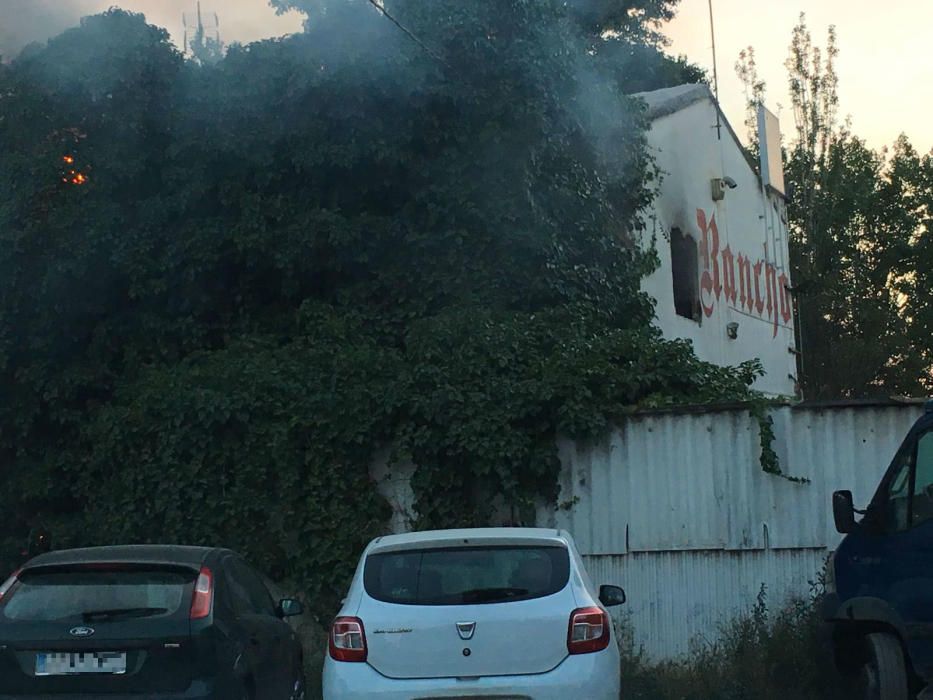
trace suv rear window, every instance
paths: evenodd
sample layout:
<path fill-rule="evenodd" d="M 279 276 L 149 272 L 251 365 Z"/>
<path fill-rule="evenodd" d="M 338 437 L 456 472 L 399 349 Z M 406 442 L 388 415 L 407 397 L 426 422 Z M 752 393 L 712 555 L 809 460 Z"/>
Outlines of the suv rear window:
<path fill-rule="evenodd" d="M 364 586 L 369 596 L 383 602 L 412 605 L 454 605 L 499 603 L 544 597 L 562 590 L 569 581 L 569 551 L 563 546 L 482 546 L 410 550 L 373 554 L 367 558 L 364 570 Z"/>
<path fill-rule="evenodd" d="M 82 571 L 72 570 L 58 572 L 24 573 L 0 610 L 0 614 L 10 620 L 25 621 L 96 621 L 137 617 L 152 617 L 173 615 L 182 606 L 187 588 L 194 578 L 194 574 L 168 570 L 156 570 Z"/>

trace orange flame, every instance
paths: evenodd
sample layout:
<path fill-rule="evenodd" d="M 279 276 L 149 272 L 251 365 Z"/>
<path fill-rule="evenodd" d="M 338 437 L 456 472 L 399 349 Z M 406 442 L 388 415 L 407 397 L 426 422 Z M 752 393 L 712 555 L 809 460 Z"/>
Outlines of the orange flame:
<path fill-rule="evenodd" d="M 73 168 L 67 170 L 62 179 L 62 182 L 67 184 L 80 185 L 86 184 L 88 180 L 87 176 Z M 75 162 L 75 156 L 68 154 L 66 154 L 61 157 L 63 162 L 68 165 L 73 165 Z"/>

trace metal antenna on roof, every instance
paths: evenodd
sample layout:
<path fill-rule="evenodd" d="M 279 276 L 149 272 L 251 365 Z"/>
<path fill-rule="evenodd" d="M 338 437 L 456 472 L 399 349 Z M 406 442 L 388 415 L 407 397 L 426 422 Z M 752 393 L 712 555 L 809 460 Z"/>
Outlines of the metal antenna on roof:
<path fill-rule="evenodd" d="M 712 44 L 713 72 L 713 88 L 716 101 L 716 123 L 715 127 L 717 131 L 717 138 L 721 140 L 721 125 L 719 101 L 718 82 L 718 76 L 714 25 L 713 8 L 712 0 L 708 0 L 710 20 L 710 25 Z"/>
<path fill-rule="evenodd" d="M 194 58 L 199 61 L 204 60 L 204 55 L 219 54 L 222 49 L 221 35 L 219 29 L 219 15 L 215 12 L 203 12 L 200 0 L 196 4 L 195 12 L 182 12 L 182 20 L 184 31 L 182 48 L 185 56 Z"/>

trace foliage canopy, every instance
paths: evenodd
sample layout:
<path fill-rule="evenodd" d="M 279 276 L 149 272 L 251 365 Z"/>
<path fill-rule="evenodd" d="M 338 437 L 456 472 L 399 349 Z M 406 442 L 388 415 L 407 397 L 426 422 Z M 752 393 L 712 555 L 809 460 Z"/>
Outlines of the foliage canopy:
<path fill-rule="evenodd" d="M 534 499 L 556 497 L 556 435 L 594 436 L 631 406 L 744 397 L 759 368 L 720 369 L 699 362 L 687 343 L 665 341 L 651 324 L 654 306 L 638 285 L 655 260 L 636 243 L 657 176 L 645 148 L 643 116 L 623 91 L 656 87 L 701 75 L 686 63 L 665 58 L 652 37 L 652 21 L 673 10 L 674 2 L 576 4 L 545 0 L 511 3 L 395 0 L 384 5 L 432 51 L 407 37 L 365 1 L 314 2 L 304 35 L 232 48 L 219 63 L 185 61 L 163 32 L 133 14 L 110 9 L 0 68 L 0 454 L 3 557 L 13 559 L 29 527 L 49 528 L 59 546 L 118 541 L 218 542 L 240 549 L 279 577 L 300 578 L 323 611 L 334 603 L 362 545 L 382 528 L 388 512 L 367 471 L 376 452 L 413 462 L 421 526 L 488 522 L 494 501 L 520 514 Z"/>
<path fill-rule="evenodd" d="M 929 275 L 933 242 L 933 154 L 920 155 L 903 135 L 888 149 L 874 150 L 838 118 L 838 77 L 834 65 L 839 52 L 834 28 L 830 26 L 825 48 L 814 43 L 803 15 L 792 34 L 786 65 L 796 130 L 786 149 L 786 179 L 789 191 L 790 254 L 803 359 L 800 383 L 805 399 L 903 395 L 922 395 L 931 389 L 933 298 Z M 736 69 L 747 90 L 750 106 L 762 99 L 766 86 L 758 78 L 752 48 L 741 53 Z"/>

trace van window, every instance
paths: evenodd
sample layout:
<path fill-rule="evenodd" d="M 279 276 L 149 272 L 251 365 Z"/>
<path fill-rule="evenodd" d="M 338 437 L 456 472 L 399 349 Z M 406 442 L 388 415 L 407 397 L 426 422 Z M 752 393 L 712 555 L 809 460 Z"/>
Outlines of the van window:
<path fill-rule="evenodd" d="M 915 525 L 933 518 L 933 432 L 929 432 L 922 435 L 918 441 L 917 446 L 912 506 L 911 511 L 911 524 Z"/>
<path fill-rule="evenodd" d="M 544 597 L 562 590 L 569 582 L 569 552 L 561 546 L 485 546 L 414 550 L 374 554 L 367 558 L 364 571 L 364 586 L 370 597 L 385 602 L 413 605 L 454 605 L 499 603 Z"/>
<path fill-rule="evenodd" d="M 884 511 L 885 529 L 890 532 L 899 532 L 907 529 L 909 521 L 910 489 L 910 479 L 913 451 L 909 446 L 901 450 L 896 459 L 895 471 L 889 485 Z"/>

